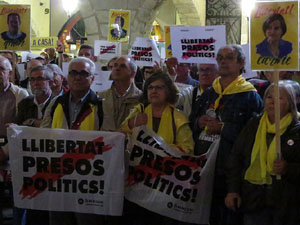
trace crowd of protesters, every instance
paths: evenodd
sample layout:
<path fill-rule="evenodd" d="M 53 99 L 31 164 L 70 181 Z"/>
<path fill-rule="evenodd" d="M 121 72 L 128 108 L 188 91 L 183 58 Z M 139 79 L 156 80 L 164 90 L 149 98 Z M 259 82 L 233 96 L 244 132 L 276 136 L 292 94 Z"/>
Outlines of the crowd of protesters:
<path fill-rule="evenodd" d="M 163 65 L 157 61 L 153 67 L 138 68 L 133 59 L 128 56 L 115 57 L 107 63 L 107 70 L 111 70 L 110 78 L 113 82 L 110 88 L 96 94 L 91 88 L 94 79 L 96 58 L 93 47 L 83 44 L 78 53 L 78 57 L 71 60 L 60 49 L 58 54 L 54 49 L 46 49 L 42 55 L 31 60 L 26 63 L 25 79 L 21 80 L 16 66 L 17 60 L 15 53 L 8 51 L 0 53 L 0 102 L 2 106 L 0 116 L 0 159 L 2 163 L 2 178 L 0 195 L 4 196 L 4 188 L 11 189 L 9 177 L 5 167 L 9 161 L 6 128 L 12 124 L 44 128 L 59 128 L 79 130 L 93 130 L 125 132 L 130 135 L 133 128 L 143 125 L 147 126 L 164 139 L 166 143 L 179 151 L 198 156 L 206 153 L 213 142 L 219 141 L 218 153 L 216 161 L 210 220 L 211 225 L 249 224 L 282 225 L 293 225 L 300 224 L 300 156 L 299 152 L 300 136 L 298 118 L 300 87 L 293 72 L 280 72 L 280 129 L 282 154 L 280 159 L 276 158 L 274 135 L 274 115 L 275 107 L 273 75 L 268 72 L 260 73 L 258 78 L 247 81 L 243 76 L 246 57 L 240 45 L 224 46 L 218 50 L 215 64 L 197 64 L 197 73 L 191 73 L 192 65 L 181 63 L 175 58 L 168 58 Z M 130 208 L 130 212 L 119 218 L 107 217 L 93 214 L 62 212 L 51 212 L 14 208 L 14 225 L 115 224 L 188 224 L 160 216 L 125 201 L 124 212 Z M 59 60 L 69 61 L 68 75 L 64 78 Z M 281 175 L 281 180 L 276 179 L 276 175 Z"/>

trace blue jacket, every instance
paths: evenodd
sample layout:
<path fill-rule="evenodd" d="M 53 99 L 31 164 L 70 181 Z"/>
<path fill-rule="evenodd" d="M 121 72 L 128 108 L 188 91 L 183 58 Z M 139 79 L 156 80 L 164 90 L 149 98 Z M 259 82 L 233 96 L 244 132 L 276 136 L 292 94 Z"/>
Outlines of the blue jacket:
<path fill-rule="evenodd" d="M 256 91 L 250 91 L 236 94 L 225 95 L 221 98 L 219 106 L 216 111 L 217 117 L 221 119 L 224 124 L 220 137 L 220 145 L 217 157 L 216 168 L 216 175 L 224 175 L 224 168 L 227 162 L 228 157 L 230 154 L 234 142 L 242 129 L 253 115 L 259 113 L 263 110 L 263 103 L 259 95 Z M 206 114 L 207 108 L 213 108 L 214 103 L 218 96 L 218 95 L 211 86 L 201 95 L 196 104 L 196 108 L 190 115 L 191 126 L 195 143 L 195 154 L 199 146 L 199 135 L 203 129 L 200 129 L 197 124 L 198 118 Z"/>
<path fill-rule="evenodd" d="M 264 57 L 274 57 L 274 56 L 269 48 L 269 45 L 266 39 L 266 37 L 262 42 L 256 45 L 256 49 L 257 49 L 256 53 L 259 54 Z M 282 58 L 282 57 L 286 56 L 291 53 L 293 49 L 292 47 L 292 43 L 288 41 L 282 40 L 283 39 L 279 40 L 279 44 L 278 49 L 279 47 L 279 53 L 278 58 Z"/>

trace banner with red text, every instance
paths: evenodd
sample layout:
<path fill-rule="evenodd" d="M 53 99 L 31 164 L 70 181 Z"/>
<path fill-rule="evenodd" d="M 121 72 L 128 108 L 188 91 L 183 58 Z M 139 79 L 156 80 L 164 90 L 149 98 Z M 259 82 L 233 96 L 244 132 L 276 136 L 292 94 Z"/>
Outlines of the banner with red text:
<path fill-rule="evenodd" d="M 211 200 L 213 185 L 215 162 L 219 142 L 214 143 L 207 153 L 198 157 L 183 153 L 165 143 L 163 139 L 146 126 L 142 126 L 133 130 L 131 145 L 127 159 L 129 163 L 128 175 L 125 186 L 125 197 L 129 200 L 153 212 L 178 220 L 191 223 L 202 224 L 208 224 L 209 220 Z"/>
<path fill-rule="evenodd" d="M 44 210 L 75 212 L 108 215 L 121 215 L 122 211 L 124 191 L 124 135 L 116 132 L 87 131 L 54 129 L 43 129 L 27 127 L 13 126 L 8 129 L 9 151 L 12 174 L 14 201 L 15 206 L 21 208 Z"/>
<path fill-rule="evenodd" d="M 275 1 L 271 2 L 256 2 L 254 8 L 251 13 L 250 22 L 250 42 L 251 64 L 252 70 L 297 70 L 299 66 L 298 63 L 298 57 L 299 53 L 298 46 L 299 35 L 298 30 L 299 26 L 298 21 L 298 1 L 287 1 L 283 2 Z"/>
<path fill-rule="evenodd" d="M 114 57 L 121 56 L 121 43 L 115 42 L 110 42 L 103 40 L 95 40 L 94 42 L 95 56 L 98 56 L 98 59 L 102 60 L 109 60 L 113 58 Z"/>
<path fill-rule="evenodd" d="M 220 25 L 218 26 L 186 26 L 182 27 L 178 26 L 174 26 L 170 27 L 171 33 L 171 39 L 172 51 L 173 57 L 177 58 L 179 62 L 184 63 L 215 63 L 216 56 L 219 48 L 226 45 L 226 37 L 225 26 Z"/>
<path fill-rule="evenodd" d="M 137 37 L 132 46 L 130 50 L 128 55 L 132 57 L 135 61 L 135 63 L 139 66 L 148 66 L 150 67 L 154 65 L 155 61 L 159 64 L 160 62 L 160 55 L 158 49 L 154 40 L 150 38 Z"/>
<path fill-rule="evenodd" d="M 18 51 L 26 50 L 30 50 L 30 27 L 31 5 L 8 5 L 0 4 L 0 33 L 1 37 L 0 38 L 0 50 L 20 50 Z"/>

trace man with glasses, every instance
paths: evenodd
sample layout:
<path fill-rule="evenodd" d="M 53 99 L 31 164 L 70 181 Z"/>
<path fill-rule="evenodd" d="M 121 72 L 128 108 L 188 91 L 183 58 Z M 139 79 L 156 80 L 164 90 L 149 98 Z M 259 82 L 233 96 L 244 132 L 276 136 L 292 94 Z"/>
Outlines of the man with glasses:
<path fill-rule="evenodd" d="M 125 119 L 129 114 L 130 110 L 134 106 L 139 103 L 139 96 L 141 95 L 141 91 L 135 86 L 134 82 L 134 78 L 137 70 L 137 66 L 131 58 L 127 56 L 123 56 L 118 58 L 114 64 L 111 75 L 111 78 L 113 81 L 111 88 L 98 94 L 104 99 L 103 104 L 104 116 L 103 129 L 113 131 L 117 130 Z"/>
<path fill-rule="evenodd" d="M 198 68 L 199 78 L 199 85 L 193 88 L 193 89 L 189 88 L 183 89 L 179 94 L 178 100 L 176 104 L 176 108 L 180 109 L 188 118 L 191 112 L 191 111 L 195 110 L 196 104 L 196 102 L 205 90 L 210 87 L 217 76 L 217 65 L 215 64 L 199 64 Z"/>
<path fill-rule="evenodd" d="M 190 65 L 187 63 L 179 63 L 177 58 L 173 57 L 170 57 L 166 62 L 167 67 L 169 75 L 175 77 L 175 81 L 179 83 L 188 84 L 186 85 L 191 85 L 194 87 L 198 86 L 200 82 L 194 79 L 190 76 Z"/>
<path fill-rule="evenodd" d="M 21 101 L 18 106 L 18 112 L 16 120 L 16 123 L 20 125 L 39 127 L 41 123 L 46 109 L 50 102 L 54 97 L 50 87 L 53 82 L 53 72 L 46 66 L 36 66 L 31 69 L 29 75 L 29 79 L 31 90 L 33 95 L 26 98 Z"/>
<path fill-rule="evenodd" d="M 68 72 L 68 78 L 67 78 L 70 90 L 64 94 L 52 100 L 46 111 L 41 127 L 70 129 L 77 130 L 101 130 L 103 120 L 102 101 L 90 88 L 94 79 L 95 65 L 90 59 L 83 57 L 79 57 L 72 60 L 69 65 Z M 104 217 L 99 215 L 92 214 L 65 212 L 50 212 L 50 225 L 92 225 L 96 224 L 100 225 L 103 224 Z"/>
<path fill-rule="evenodd" d="M 192 111 L 190 118 L 195 144 L 195 154 L 199 155 L 205 153 L 214 141 L 220 140 L 217 156 L 215 170 L 215 174 L 210 224 L 212 225 L 221 224 L 231 224 L 232 220 L 231 214 L 225 206 L 224 201 L 227 191 L 225 180 L 225 168 L 234 142 L 242 129 L 254 113 L 260 113 L 263 108 L 263 103 L 252 84 L 246 81 L 240 74 L 243 72 L 245 63 L 245 55 L 240 45 L 230 45 L 220 48 L 217 54 L 218 71 L 219 77 L 215 79 L 212 86 L 205 91 L 200 97 L 196 104 L 197 108 Z"/>

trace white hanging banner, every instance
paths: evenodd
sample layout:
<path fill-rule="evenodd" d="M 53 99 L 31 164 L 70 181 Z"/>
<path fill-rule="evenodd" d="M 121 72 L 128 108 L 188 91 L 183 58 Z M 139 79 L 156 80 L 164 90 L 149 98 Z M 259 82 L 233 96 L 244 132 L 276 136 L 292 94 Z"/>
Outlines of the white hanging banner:
<path fill-rule="evenodd" d="M 121 56 L 121 43 L 115 42 L 110 42 L 103 40 L 95 40 L 94 43 L 94 47 L 95 51 L 94 52 L 95 56 L 98 56 L 98 59 L 106 60 L 110 60 L 112 58 L 117 56 Z"/>
<path fill-rule="evenodd" d="M 245 67 L 244 66 L 245 70 L 245 72 L 241 75 L 246 79 L 253 78 L 257 77 L 257 72 L 251 70 L 250 57 L 249 46 L 250 48 L 249 44 L 245 44 L 240 46 L 242 47 L 242 48 L 245 54 L 246 58 Z"/>
<path fill-rule="evenodd" d="M 215 61 L 219 48 L 226 45 L 226 35 L 225 26 L 221 25 L 216 26 L 190 26 L 180 27 L 178 26 L 170 27 L 171 31 L 171 39 L 172 51 L 173 57 L 177 58 L 179 62 L 184 63 L 215 63 Z"/>
<path fill-rule="evenodd" d="M 137 37 L 132 46 L 130 50 L 128 55 L 132 57 L 135 61 L 135 63 L 139 66 L 153 66 L 155 62 L 155 61 L 160 62 L 160 55 L 158 49 L 154 40 L 149 38 L 147 38 Z"/>
<path fill-rule="evenodd" d="M 12 176 L 14 199 L 15 206 L 21 208 L 56 211 L 88 213 L 106 215 L 114 215 L 118 216 L 122 215 L 122 211 L 124 191 L 124 135 L 116 132 L 87 131 L 56 129 L 37 128 L 14 126 L 8 129 L 8 138 L 9 152 L 12 172 Z"/>

